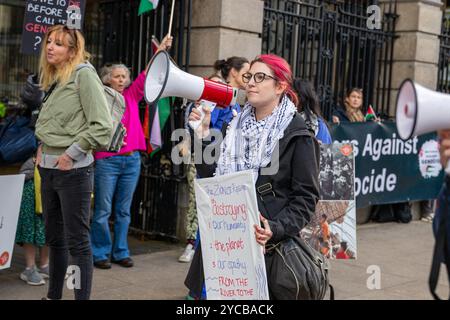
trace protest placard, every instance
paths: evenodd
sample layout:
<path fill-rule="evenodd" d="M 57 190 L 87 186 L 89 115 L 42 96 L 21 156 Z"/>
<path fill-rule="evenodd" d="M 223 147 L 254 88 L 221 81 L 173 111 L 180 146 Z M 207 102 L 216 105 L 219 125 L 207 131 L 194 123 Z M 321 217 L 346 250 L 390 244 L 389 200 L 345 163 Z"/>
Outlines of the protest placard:
<path fill-rule="evenodd" d="M 38 55 L 42 44 L 42 40 L 44 35 L 50 26 L 58 24 L 66 25 L 70 28 L 77 29 L 82 29 L 84 18 L 85 4 L 85 0 L 26 0 L 25 11 L 22 39 L 22 53 Z"/>
<path fill-rule="evenodd" d="M 260 224 L 253 174 L 250 170 L 217 177 L 195 180 L 195 189 L 201 242 L 207 299 L 228 300 L 265 300 L 269 299 L 263 248 L 256 241 L 254 231 L 254 224 Z"/>
<path fill-rule="evenodd" d="M 355 165 L 354 146 L 349 143 L 335 143 L 328 145 L 321 145 L 320 172 L 319 176 L 320 194 L 320 200 L 316 206 L 315 213 L 307 227 L 302 230 L 301 235 L 311 246 L 322 253 L 325 257 L 333 259 L 357 259 L 356 225 L 355 182 Z"/>
<path fill-rule="evenodd" d="M 25 175 L 21 174 L 19 175 L 0 175 L 0 205 L 1 203 L 0 212 L 0 270 L 5 269 L 10 267 L 14 245 L 22 195 Z"/>

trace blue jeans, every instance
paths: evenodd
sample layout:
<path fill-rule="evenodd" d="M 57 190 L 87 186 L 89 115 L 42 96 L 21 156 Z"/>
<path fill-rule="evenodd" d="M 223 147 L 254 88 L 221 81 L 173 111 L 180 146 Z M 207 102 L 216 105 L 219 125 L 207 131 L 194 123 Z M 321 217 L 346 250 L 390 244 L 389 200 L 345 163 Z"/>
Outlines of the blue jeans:
<path fill-rule="evenodd" d="M 91 226 L 91 241 L 94 261 L 108 260 L 110 253 L 112 260 L 121 260 L 130 256 L 127 239 L 128 229 L 130 221 L 130 209 L 134 192 L 138 182 L 141 164 L 139 152 L 135 152 L 131 155 L 127 156 L 114 156 L 102 159 L 96 160 L 94 186 L 94 214 Z M 113 198 L 115 215 L 114 226 L 114 239 L 112 242 L 108 223 L 112 210 Z"/>

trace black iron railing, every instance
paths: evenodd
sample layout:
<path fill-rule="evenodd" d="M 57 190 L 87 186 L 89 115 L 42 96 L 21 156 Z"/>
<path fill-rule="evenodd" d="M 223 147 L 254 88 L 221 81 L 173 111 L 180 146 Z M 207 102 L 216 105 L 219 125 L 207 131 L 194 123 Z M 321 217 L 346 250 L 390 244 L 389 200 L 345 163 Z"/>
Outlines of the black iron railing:
<path fill-rule="evenodd" d="M 0 24 L 4 24 L 0 28 L 0 101 L 3 101 L 6 105 L 13 106 L 17 105 L 20 100 L 20 93 L 28 75 L 38 71 L 38 57 L 20 53 L 22 37 L 24 9 L 25 9 L 24 1 L 14 0 L 8 1 L 0 1 Z"/>
<path fill-rule="evenodd" d="M 333 108 L 342 101 L 345 91 L 352 87 L 359 87 L 364 89 L 364 108 L 371 104 L 378 114 L 387 115 L 391 101 L 391 88 L 393 49 L 395 37 L 395 21 L 397 17 L 397 1 L 381 2 L 377 0 L 304 0 L 300 1 L 288 0 L 265 0 L 263 43 L 262 52 L 273 53 L 284 57 L 292 66 L 295 76 L 312 81 L 319 95 L 322 111 L 326 119 L 330 119 Z M 377 5 L 380 9 L 381 15 L 380 28 L 369 28 L 367 8 L 371 5 Z"/>
<path fill-rule="evenodd" d="M 440 41 L 440 47 L 438 67 L 438 73 L 437 90 L 441 92 L 450 93 L 450 11 L 443 14 L 442 22 L 441 33 L 439 37 Z"/>
<path fill-rule="evenodd" d="M 140 0 L 104 0 L 99 3 L 96 22 L 86 26 L 85 32 L 87 47 L 92 56 L 94 65 L 98 67 L 106 63 L 119 62 L 126 64 L 131 70 L 133 77 L 137 76 L 146 66 L 152 55 L 151 44 L 152 35 L 161 41 L 168 32 L 170 11 L 172 2 L 167 0 L 161 0 L 158 9 L 137 17 Z M 175 13 L 172 30 L 174 42 L 170 53 L 181 69 L 188 70 L 189 62 L 189 38 L 191 22 L 190 15 L 192 0 L 176 1 Z"/>

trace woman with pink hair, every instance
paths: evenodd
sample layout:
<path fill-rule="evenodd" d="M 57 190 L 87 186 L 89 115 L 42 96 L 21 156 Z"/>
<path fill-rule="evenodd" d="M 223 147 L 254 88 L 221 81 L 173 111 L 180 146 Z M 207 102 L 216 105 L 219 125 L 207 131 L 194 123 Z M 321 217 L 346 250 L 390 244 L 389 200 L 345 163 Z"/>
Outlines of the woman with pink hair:
<path fill-rule="evenodd" d="M 288 63 L 282 58 L 275 55 L 262 55 L 252 61 L 250 70 L 242 75 L 246 88 L 248 101 L 241 113 L 230 122 L 220 146 L 218 158 L 214 164 L 197 164 L 198 175 L 202 178 L 233 173 L 250 169 L 255 177 L 258 205 L 262 226 L 256 224 L 253 231 L 259 245 L 264 246 L 278 243 L 289 238 L 297 237 L 299 231 L 307 225 L 315 211 L 315 207 L 319 197 L 318 175 L 319 171 L 319 151 L 318 142 L 308 129 L 302 117 L 297 111 L 298 98 L 292 87 L 292 72 Z M 202 298 L 203 270 L 200 245 L 198 246 L 185 282 L 190 291 L 190 296 L 198 299 Z M 210 140 L 210 113 L 206 112 L 205 117 L 194 135 L 196 139 L 203 139 L 202 143 L 205 148 Z M 200 113 L 195 108 L 190 115 L 190 120 L 200 120 Z M 278 170 L 268 169 L 274 162 L 278 162 Z M 270 292 L 270 282 L 269 291 L 271 298 L 277 298 Z M 264 185 L 270 188 L 258 188 Z M 266 264 L 269 259 L 266 254 Z"/>

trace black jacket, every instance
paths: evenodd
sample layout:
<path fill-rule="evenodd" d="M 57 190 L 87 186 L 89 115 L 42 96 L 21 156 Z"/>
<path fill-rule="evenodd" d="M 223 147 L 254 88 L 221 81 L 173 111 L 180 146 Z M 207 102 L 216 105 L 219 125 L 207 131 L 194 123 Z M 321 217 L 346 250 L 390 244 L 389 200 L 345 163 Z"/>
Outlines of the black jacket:
<path fill-rule="evenodd" d="M 308 224 L 315 212 L 316 204 L 319 198 L 319 185 L 318 181 L 319 173 L 320 149 L 317 141 L 308 129 L 302 117 L 297 113 L 285 131 L 284 137 L 279 142 L 279 169 L 277 173 L 272 175 L 262 175 L 263 170 L 260 171 L 256 185 L 258 207 L 262 215 L 268 219 L 273 235 L 270 242 L 275 243 L 290 237 L 298 236 L 300 231 Z M 197 281 L 203 278 L 203 272 L 201 258 L 201 250 L 197 250 L 185 283 L 193 292 L 197 292 L 201 287 Z M 213 176 L 216 165 L 196 164 L 198 174 L 201 178 Z M 277 166 L 276 157 L 272 156 L 272 161 L 268 166 Z"/>
<path fill-rule="evenodd" d="M 297 113 L 287 128 L 283 137 L 279 142 L 279 163 L 276 162 L 276 157 L 272 155 L 272 160 L 268 167 L 279 167 L 278 172 L 272 175 L 263 175 L 264 169 L 261 169 L 256 185 L 258 207 L 262 215 L 268 219 L 273 235 L 271 242 L 277 242 L 298 235 L 299 231 L 307 225 L 315 211 L 315 206 L 319 198 L 319 185 L 318 181 L 319 173 L 320 149 L 317 141 L 308 129 L 302 117 Z M 196 164 L 197 174 L 202 178 L 211 177 L 215 171 L 217 165 Z"/>
<path fill-rule="evenodd" d="M 348 117 L 346 112 L 344 108 L 338 105 L 338 107 L 337 105 L 333 111 L 333 116 L 334 116 L 338 117 L 340 122 L 350 122 L 350 120 Z"/>

